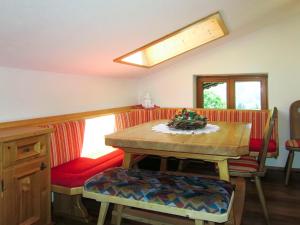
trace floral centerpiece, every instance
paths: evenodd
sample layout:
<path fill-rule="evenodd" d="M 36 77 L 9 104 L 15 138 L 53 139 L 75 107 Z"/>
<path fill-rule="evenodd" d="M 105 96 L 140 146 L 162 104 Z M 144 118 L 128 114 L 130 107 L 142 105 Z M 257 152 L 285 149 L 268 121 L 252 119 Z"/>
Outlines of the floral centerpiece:
<path fill-rule="evenodd" d="M 175 116 L 172 120 L 168 122 L 167 126 L 171 128 L 179 129 L 184 130 L 192 130 L 204 128 L 207 124 L 207 119 L 205 116 L 197 114 L 196 112 L 192 111 L 190 111 L 184 108 L 182 111 L 175 115 Z"/>

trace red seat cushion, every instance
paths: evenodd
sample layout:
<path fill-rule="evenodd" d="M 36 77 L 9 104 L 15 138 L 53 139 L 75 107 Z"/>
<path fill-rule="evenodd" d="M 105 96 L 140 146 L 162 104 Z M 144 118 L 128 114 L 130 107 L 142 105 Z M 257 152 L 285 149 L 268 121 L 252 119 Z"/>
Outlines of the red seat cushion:
<path fill-rule="evenodd" d="M 89 178 L 100 172 L 101 172 L 109 168 L 121 166 L 123 160 L 124 154 L 123 150 L 119 149 L 96 159 L 93 159 L 81 157 L 58 166 L 51 169 L 51 185 L 58 185 L 66 187 L 76 187 L 83 186 L 84 182 Z"/>
<path fill-rule="evenodd" d="M 258 163 L 255 157 L 247 156 L 243 156 L 238 159 L 230 159 L 228 162 L 229 172 L 234 173 L 253 173 L 257 171 L 258 167 Z"/>
<path fill-rule="evenodd" d="M 285 146 L 288 148 L 300 148 L 300 139 L 295 140 L 297 139 L 289 139 L 291 140 L 287 140 L 285 143 Z"/>
<path fill-rule="evenodd" d="M 263 143 L 263 139 L 255 139 L 251 138 L 250 140 L 249 147 L 249 151 L 260 152 L 262 148 Z M 273 153 L 277 151 L 276 141 L 271 139 L 269 143 L 268 150 L 268 152 L 272 152 Z"/>

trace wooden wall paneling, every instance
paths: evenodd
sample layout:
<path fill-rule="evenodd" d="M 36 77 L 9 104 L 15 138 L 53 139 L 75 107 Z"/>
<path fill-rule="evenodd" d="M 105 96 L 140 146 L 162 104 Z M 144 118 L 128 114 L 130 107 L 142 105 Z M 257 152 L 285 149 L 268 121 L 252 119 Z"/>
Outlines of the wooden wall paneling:
<path fill-rule="evenodd" d="M 14 121 L 4 122 L 0 123 L 0 129 L 3 128 L 21 127 L 26 126 L 38 126 L 63 122 L 82 119 L 86 119 L 104 115 L 129 111 L 132 109 L 132 106 L 126 106 L 124 107 L 112 108 L 93 111 L 83 112 L 68 114 L 60 115 L 45 117 L 29 119 Z"/>

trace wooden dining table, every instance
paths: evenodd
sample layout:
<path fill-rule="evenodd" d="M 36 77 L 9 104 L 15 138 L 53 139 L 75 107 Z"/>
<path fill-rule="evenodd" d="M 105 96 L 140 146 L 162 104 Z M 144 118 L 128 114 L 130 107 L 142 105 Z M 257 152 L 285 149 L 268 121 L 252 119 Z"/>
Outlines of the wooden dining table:
<path fill-rule="evenodd" d="M 240 156 L 249 154 L 249 143 L 251 128 L 251 123 L 242 123 L 236 122 L 232 123 L 224 122 L 214 122 L 213 124 L 218 126 L 219 130 L 215 132 L 198 134 L 173 134 L 157 132 L 152 130 L 155 125 L 168 123 L 168 120 L 156 120 L 118 131 L 112 134 L 105 136 L 105 141 L 106 145 L 122 148 L 125 153 L 123 164 L 123 167 L 128 168 L 132 165 L 133 155 L 154 155 L 164 157 L 170 157 L 194 159 L 198 159 L 218 163 L 219 175 L 220 179 L 229 181 L 228 159 L 233 158 L 239 158 Z"/>

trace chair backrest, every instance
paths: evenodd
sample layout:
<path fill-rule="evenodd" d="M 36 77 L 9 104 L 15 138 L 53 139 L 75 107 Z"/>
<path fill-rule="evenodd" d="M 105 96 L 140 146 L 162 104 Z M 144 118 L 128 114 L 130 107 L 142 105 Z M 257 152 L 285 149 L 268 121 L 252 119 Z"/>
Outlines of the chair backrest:
<path fill-rule="evenodd" d="M 300 100 L 299 100 L 297 101 L 296 101 L 291 104 L 289 114 L 290 112 L 290 138 L 293 139 L 300 139 Z"/>
<path fill-rule="evenodd" d="M 258 159 L 259 165 L 258 172 L 264 172 L 265 170 L 265 163 L 267 155 L 268 149 L 269 144 L 273 130 L 275 122 L 278 116 L 278 111 L 276 107 L 273 107 L 275 108 L 271 111 L 269 116 L 264 130 L 263 145 L 262 151 L 259 152 Z"/>

